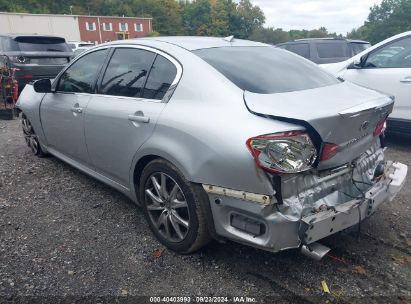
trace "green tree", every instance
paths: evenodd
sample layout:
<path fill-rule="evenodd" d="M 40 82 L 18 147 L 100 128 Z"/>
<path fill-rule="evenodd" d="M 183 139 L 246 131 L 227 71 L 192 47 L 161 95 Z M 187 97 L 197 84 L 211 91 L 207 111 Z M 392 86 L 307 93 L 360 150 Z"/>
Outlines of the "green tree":
<path fill-rule="evenodd" d="M 375 5 L 370 8 L 370 12 L 367 21 L 365 21 L 364 25 L 351 31 L 347 36 L 351 38 L 362 39 L 367 40 L 374 44 L 396 34 L 406 31 L 411 30 L 411 0 L 383 0 L 379 5 Z"/>
<path fill-rule="evenodd" d="M 258 6 L 254 6 L 249 0 L 240 0 L 240 2 L 238 3 L 234 12 L 230 17 L 230 31 L 235 37 L 240 38 L 246 39 L 257 29 L 262 27 L 265 21 L 265 15 Z"/>
<path fill-rule="evenodd" d="M 254 30 L 252 34 L 250 35 L 249 39 L 252 40 L 270 44 L 276 44 L 288 41 L 290 40 L 290 36 L 288 32 L 283 30 L 280 28 L 275 29 L 272 27 L 265 28 L 261 27 Z"/>
<path fill-rule="evenodd" d="M 193 0 L 195 1 L 185 3 L 183 6 L 183 24 L 186 29 L 186 33 L 190 35 L 210 35 L 211 27 L 211 4 L 209 0 Z"/>
<path fill-rule="evenodd" d="M 231 1 L 223 0 L 210 0 L 211 6 L 210 21 L 211 28 L 209 32 L 211 36 L 229 36 L 229 12 Z"/>

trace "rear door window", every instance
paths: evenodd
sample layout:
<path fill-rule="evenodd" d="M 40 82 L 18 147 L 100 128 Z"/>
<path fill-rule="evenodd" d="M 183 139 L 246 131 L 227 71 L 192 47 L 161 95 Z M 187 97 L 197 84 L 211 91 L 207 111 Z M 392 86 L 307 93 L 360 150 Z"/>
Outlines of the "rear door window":
<path fill-rule="evenodd" d="M 164 96 L 170 87 L 176 76 L 177 70 L 174 64 L 164 57 L 158 54 L 151 69 L 142 97 L 149 99 L 156 99 L 161 100 Z"/>
<path fill-rule="evenodd" d="M 307 43 L 299 43 L 297 44 L 291 44 L 286 46 L 286 48 L 287 50 L 297 54 L 305 58 L 310 58 L 310 51 L 309 44 Z"/>
<path fill-rule="evenodd" d="M 57 91 L 61 92 L 72 93 L 92 93 L 98 75 L 104 62 L 107 55 L 107 49 L 102 50 L 98 50 L 94 52 L 87 54 L 76 61 L 64 72 L 60 78 L 57 88 Z"/>
<path fill-rule="evenodd" d="M 71 52 L 71 50 L 63 38 L 55 37 L 47 37 L 25 36 L 21 36 L 13 39 L 13 50 L 25 52 Z"/>
<path fill-rule="evenodd" d="M 155 58 L 156 54 L 152 52 L 144 50 L 131 48 L 117 48 L 115 51 L 109 63 L 103 78 L 99 91 L 100 94 L 120 96 L 131 97 L 141 97 L 144 86 L 149 72 Z"/>
<path fill-rule="evenodd" d="M 345 54 L 345 47 L 343 43 L 317 43 L 317 47 L 318 55 L 319 58 L 340 58 L 347 57 Z"/>

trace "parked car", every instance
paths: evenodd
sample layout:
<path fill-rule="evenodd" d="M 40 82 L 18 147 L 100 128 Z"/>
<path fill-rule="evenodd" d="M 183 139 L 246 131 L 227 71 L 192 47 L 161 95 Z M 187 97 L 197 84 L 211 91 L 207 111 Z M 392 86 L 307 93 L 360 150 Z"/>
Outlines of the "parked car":
<path fill-rule="evenodd" d="M 337 38 L 308 38 L 306 39 L 300 39 L 276 45 L 277 47 L 282 48 L 297 54 L 318 64 L 332 63 L 344 61 L 370 47 L 370 43 L 366 41 Z"/>
<path fill-rule="evenodd" d="M 86 47 L 91 47 L 95 46 L 95 44 L 91 42 L 79 41 L 73 40 L 69 40 L 68 43 L 69 47 L 74 51 L 79 48 Z"/>
<path fill-rule="evenodd" d="M 28 82 L 39 79 L 46 78 L 54 78 L 69 61 L 73 54 L 71 50 L 68 46 L 64 38 L 52 36 L 32 35 L 0 34 L 0 66 L 7 66 L 10 68 L 16 68 L 15 78 L 18 82 L 20 92 Z"/>
<path fill-rule="evenodd" d="M 393 111 L 388 120 L 388 127 L 387 132 L 405 134 L 411 135 L 411 30 L 394 36 L 387 39 L 343 62 L 335 64 L 323 65 L 322 67 L 337 76 L 363 86 L 382 91 L 394 96 L 396 101 Z"/>
<path fill-rule="evenodd" d="M 289 52 L 264 44 L 243 40 L 200 37 L 159 37 L 113 42 L 101 45 L 81 54 L 52 82 L 44 78 L 25 88 L 17 104 L 21 110 L 24 135 L 34 154 L 40 156 L 49 153 L 122 192 L 142 207 L 151 230 L 164 245 L 178 252 L 187 253 L 199 249 L 211 239 L 228 239 L 274 252 L 302 246 L 304 253 L 319 258 L 328 251 L 316 241 L 349 227 L 370 216 L 380 204 L 393 199 L 404 183 L 407 166 L 400 163 L 384 160 L 382 134 L 385 121 L 393 106 L 393 100 L 388 96 L 335 78 L 313 63 Z"/>

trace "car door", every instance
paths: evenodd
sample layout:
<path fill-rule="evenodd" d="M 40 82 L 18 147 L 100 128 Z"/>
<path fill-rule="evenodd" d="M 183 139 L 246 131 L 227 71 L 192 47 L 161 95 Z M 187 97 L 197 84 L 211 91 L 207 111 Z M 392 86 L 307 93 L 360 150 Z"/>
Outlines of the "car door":
<path fill-rule="evenodd" d="M 88 150 L 92 161 L 97 171 L 125 187 L 129 187 L 129 173 L 134 155 L 143 143 L 149 138 L 153 131 L 157 120 L 166 103 L 165 102 L 171 90 L 170 86 L 177 81 L 178 69 L 182 70 L 180 65 L 171 57 L 158 51 L 140 47 L 117 47 L 111 57 L 106 69 L 99 82 L 98 93 L 93 97 L 88 106 L 85 124 L 85 132 Z"/>
<path fill-rule="evenodd" d="M 108 49 L 101 49 L 85 55 L 77 60 L 64 71 L 59 78 L 52 93 L 47 93 L 42 102 L 40 110 L 42 124 L 48 147 L 78 162 L 89 165 L 90 161 L 86 146 L 84 132 L 84 115 L 93 92 L 95 84 L 107 55 Z"/>
<path fill-rule="evenodd" d="M 370 52 L 360 68 L 351 65 L 342 75 L 344 79 L 351 81 L 360 85 L 388 93 L 395 96 L 396 99 L 393 111 L 390 118 L 411 120 L 411 36 L 406 36 L 388 43 Z"/>

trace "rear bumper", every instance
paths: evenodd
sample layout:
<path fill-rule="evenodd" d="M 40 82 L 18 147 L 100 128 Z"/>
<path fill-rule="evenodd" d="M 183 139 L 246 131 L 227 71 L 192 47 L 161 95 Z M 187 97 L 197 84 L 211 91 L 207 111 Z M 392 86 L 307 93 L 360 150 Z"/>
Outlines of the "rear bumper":
<path fill-rule="evenodd" d="M 66 65 L 53 65 L 49 66 L 37 65 L 19 65 L 15 64 L 13 67 L 19 68 L 16 72 L 15 77 L 19 85 L 19 91 L 21 92 L 26 84 L 37 80 L 46 78 L 51 79 L 55 78 Z"/>
<path fill-rule="evenodd" d="M 404 119 L 390 118 L 387 121 L 387 133 L 398 134 L 402 134 L 411 135 L 411 120 Z"/>
<path fill-rule="evenodd" d="M 226 195 L 210 192 L 208 185 L 204 187 L 209 196 L 216 234 L 220 236 L 258 248 L 274 252 L 292 248 L 297 248 L 302 244 L 309 244 L 352 226 L 373 214 L 382 203 L 393 200 L 396 194 L 400 191 L 404 184 L 408 167 L 400 163 L 387 162 L 384 175 L 365 192 L 365 197 L 361 199 L 353 199 L 329 208 L 323 208 L 302 216 L 291 207 L 285 207 L 274 202 L 269 203 L 256 200 L 245 200 L 235 196 L 226 191 Z"/>
<path fill-rule="evenodd" d="M 377 183 L 365 193 L 365 198 L 352 200 L 346 203 L 341 204 L 330 209 L 307 216 L 301 219 L 303 225 L 300 227 L 300 234 L 304 243 L 309 244 L 319 240 L 332 234 L 343 230 L 357 224 L 362 220 L 372 215 L 379 206 L 384 202 L 393 200 L 404 184 L 407 172 L 407 165 L 397 163 L 387 163 L 386 176 L 382 181 Z"/>

